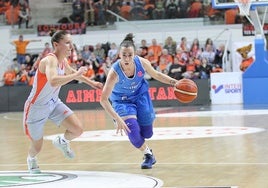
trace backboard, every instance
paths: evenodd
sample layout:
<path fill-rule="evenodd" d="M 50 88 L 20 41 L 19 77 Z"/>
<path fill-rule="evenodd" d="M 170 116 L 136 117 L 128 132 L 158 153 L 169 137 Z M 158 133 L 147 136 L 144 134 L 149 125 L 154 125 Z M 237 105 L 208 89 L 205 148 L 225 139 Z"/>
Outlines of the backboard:
<path fill-rule="evenodd" d="M 212 2 L 212 7 L 216 9 L 224 9 L 237 8 L 237 4 L 233 1 L 235 0 L 211 0 Z M 251 7 L 253 8 L 259 6 L 268 6 L 268 0 L 251 0 Z"/>

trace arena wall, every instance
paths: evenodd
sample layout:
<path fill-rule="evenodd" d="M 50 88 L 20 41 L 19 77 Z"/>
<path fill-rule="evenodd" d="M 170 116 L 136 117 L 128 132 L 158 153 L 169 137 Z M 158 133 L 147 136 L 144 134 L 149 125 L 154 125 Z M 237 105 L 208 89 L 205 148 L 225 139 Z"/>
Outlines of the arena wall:
<path fill-rule="evenodd" d="M 209 80 L 204 79 L 200 80 L 195 80 L 198 86 L 199 91 L 198 96 L 193 102 L 185 104 L 179 102 L 175 97 L 173 93 L 173 88 L 165 84 L 163 84 L 157 81 L 149 81 L 150 87 L 150 93 L 153 103 L 155 107 L 175 107 L 191 105 L 210 105 Z M 63 86 L 60 93 L 60 97 L 63 102 L 68 105 L 71 109 L 76 110 L 87 110 L 98 109 L 102 108 L 99 102 L 100 100 L 101 91 L 93 89 L 87 85 L 83 84 L 68 84 Z M 0 88 L 0 112 L 5 112 L 22 111 L 26 100 L 30 92 L 31 88 L 30 86 L 4 86 Z"/>

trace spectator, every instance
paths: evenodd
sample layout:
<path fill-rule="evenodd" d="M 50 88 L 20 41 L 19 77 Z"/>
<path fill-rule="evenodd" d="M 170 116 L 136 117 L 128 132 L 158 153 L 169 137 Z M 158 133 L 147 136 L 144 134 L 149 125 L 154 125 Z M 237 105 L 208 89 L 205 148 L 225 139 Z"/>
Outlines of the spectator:
<path fill-rule="evenodd" d="M 105 59 L 106 55 L 105 56 L 105 51 L 102 47 L 102 44 L 101 43 L 97 43 L 93 52 L 95 56 L 99 63 L 103 63 Z"/>
<path fill-rule="evenodd" d="M 181 41 L 180 42 L 177 46 L 177 48 L 179 48 L 185 52 L 187 52 L 188 53 L 190 49 L 190 47 L 187 41 L 187 38 L 185 37 L 181 37 Z"/>
<path fill-rule="evenodd" d="M 141 57 L 143 57 L 143 58 L 147 56 L 148 52 L 148 50 L 147 41 L 144 39 L 142 39 L 141 42 L 141 46 L 139 47 L 141 50 Z"/>
<path fill-rule="evenodd" d="M 14 69 L 10 66 L 9 66 L 7 70 L 4 72 L 3 77 L 3 81 L 5 86 L 14 86 L 15 81 L 16 77 L 16 73 Z"/>
<path fill-rule="evenodd" d="M 118 52 L 117 45 L 115 43 L 111 43 L 110 48 L 108 51 L 108 52 L 107 56 L 112 60 L 110 61 L 115 62 L 117 60 Z"/>
<path fill-rule="evenodd" d="M 149 62 L 151 62 L 152 67 L 155 69 L 157 69 L 158 63 L 158 58 L 159 60 L 158 56 L 155 56 L 154 53 L 153 49 L 149 49 L 147 56 L 145 56 L 145 59 L 149 60 Z"/>
<path fill-rule="evenodd" d="M 155 5 L 155 9 L 153 11 L 153 19 L 165 19 L 165 5 L 164 0 L 156 0 Z"/>
<path fill-rule="evenodd" d="M 84 62 L 89 63 L 89 61 L 88 61 L 92 53 L 91 49 L 90 51 L 90 46 L 89 45 L 85 45 L 82 50 L 81 52 L 82 60 L 83 58 Z"/>
<path fill-rule="evenodd" d="M 12 41 L 11 44 L 15 46 L 16 47 L 17 59 L 18 63 L 21 64 L 25 63 L 26 48 L 29 43 L 32 42 L 37 42 L 42 40 L 25 40 L 23 39 L 23 35 L 19 35 L 19 39 L 17 40 Z"/>
<path fill-rule="evenodd" d="M 104 0 L 98 0 L 95 4 L 95 6 L 97 14 L 97 25 L 106 25 L 106 5 Z"/>
<path fill-rule="evenodd" d="M 121 8 L 120 0 L 111 0 L 107 3 L 109 3 L 108 6 L 108 10 L 110 10 L 115 13 L 119 15 L 120 13 L 120 6 Z M 107 14 L 107 19 L 109 23 L 110 24 L 114 24 L 115 20 L 116 22 L 116 18 L 115 16 L 111 14 Z"/>
<path fill-rule="evenodd" d="M 156 39 L 152 39 L 152 44 L 148 47 L 148 51 L 152 49 L 153 51 L 153 53 L 155 57 L 156 60 L 157 58 L 159 62 L 159 57 L 161 56 L 162 52 L 162 46 L 158 44 Z M 157 63 L 158 65 L 158 62 Z"/>
<path fill-rule="evenodd" d="M 92 65 L 95 75 L 97 75 L 99 68 L 101 65 L 101 64 L 97 58 L 96 57 L 94 53 L 92 53 L 88 61 L 90 61 L 88 62 Z"/>
<path fill-rule="evenodd" d="M 33 65 L 35 60 L 32 56 L 31 54 L 26 54 L 25 59 L 25 63 L 24 64 L 20 64 L 22 65 L 20 66 L 25 65 L 26 70 L 29 70 L 27 71 L 31 70 L 31 69 Z"/>
<path fill-rule="evenodd" d="M 168 2 L 168 3 L 166 7 L 166 18 L 169 19 L 173 19 L 178 18 L 178 2 L 175 2 L 175 0 L 170 0 L 166 2 Z"/>
<path fill-rule="evenodd" d="M 189 0 L 179 0 L 178 6 L 179 14 L 179 18 L 187 18 L 189 6 Z"/>
<path fill-rule="evenodd" d="M 0 0 L 0 15 L 4 15 L 6 11 L 10 8 L 10 2 L 6 0 Z"/>
<path fill-rule="evenodd" d="M 162 56 L 161 54 L 160 59 L 162 58 L 166 59 L 166 63 L 169 64 L 173 64 L 173 56 L 169 54 L 167 49 L 163 48 L 162 52 Z"/>
<path fill-rule="evenodd" d="M 182 73 L 186 71 L 185 70 L 186 66 L 182 64 L 180 64 L 180 62 L 178 58 L 176 57 L 174 57 L 174 64 L 171 65 L 169 69 L 168 76 L 172 77 L 173 78 L 178 80 L 182 79 Z"/>
<path fill-rule="evenodd" d="M 165 41 L 165 43 L 163 47 L 163 49 L 167 49 L 168 50 L 168 54 L 169 54 L 174 57 L 176 53 L 176 46 L 177 48 L 176 40 L 175 42 L 171 36 L 169 36 Z"/>
<path fill-rule="evenodd" d="M 189 54 L 181 49 L 182 48 L 178 48 L 176 49 L 176 53 L 175 57 L 177 57 L 180 62 L 181 63 L 186 65 L 187 61 L 188 63 L 189 58 Z"/>
<path fill-rule="evenodd" d="M 43 49 L 42 54 L 41 53 L 42 58 L 46 56 L 47 54 L 52 52 L 52 48 L 51 48 L 49 43 L 47 41 L 45 44 L 45 48 Z"/>
<path fill-rule="evenodd" d="M 154 0 L 145 0 L 145 2 L 144 9 L 148 20 L 149 18 L 149 20 L 153 19 L 153 11 L 155 8 Z"/>
<path fill-rule="evenodd" d="M 26 0 L 24 0 L 23 3 L 20 3 L 19 8 L 20 6 L 19 11 L 19 16 L 18 23 L 18 27 L 21 28 L 22 21 L 23 22 L 25 22 L 26 26 L 25 24 L 26 28 L 28 28 L 29 20 L 31 19 L 30 10 L 28 3 Z"/>
<path fill-rule="evenodd" d="M 75 62 L 76 67 L 75 70 L 78 70 L 80 67 L 85 66 L 86 62 L 83 60 L 82 56 L 83 55 L 79 52 L 77 56 L 77 60 Z"/>
<path fill-rule="evenodd" d="M 214 44 L 212 39 L 211 38 L 207 38 L 203 49 L 202 50 L 203 52 L 206 48 L 207 44 L 210 44 L 212 46 L 212 50 L 215 51 L 216 51 L 216 48 Z"/>
<path fill-rule="evenodd" d="M 224 44 L 220 44 L 216 50 L 214 61 L 213 60 L 212 65 L 213 69 L 214 67 L 218 69 L 218 68 L 222 68 L 223 58 L 222 60 L 225 48 L 225 45 Z"/>
<path fill-rule="evenodd" d="M 241 16 L 239 14 L 239 10 L 238 8 L 234 8 L 232 9 L 228 9 L 226 10 L 224 15 L 225 19 L 225 24 L 236 24 L 238 22 L 237 19 L 237 18 Z"/>
<path fill-rule="evenodd" d="M 90 80 L 94 80 L 95 78 L 95 72 L 94 72 L 92 64 L 86 63 L 85 65 L 87 68 L 87 72 L 83 75 L 86 77 L 90 79 Z"/>
<path fill-rule="evenodd" d="M 168 75 L 169 70 L 171 65 L 173 64 L 169 62 L 168 61 L 165 57 L 160 57 L 159 64 L 160 65 L 158 65 L 156 70 L 164 74 Z"/>
<path fill-rule="evenodd" d="M 197 65 L 197 69 L 199 72 L 199 78 L 202 79 L 208 79 L 210 78 L 210 74 L 212 71 L 212 66 L 208 64 L 208 60 L 206 58 L 202 58 L 201 60 L 201 64 L 199 65 Z"/>
<path fill-rule="evenodd" d="M 189 56 L 194 58 L 199 59 L 202 52 L 202 50 L 201 50 L 199 41 L 196 37 L 196 39 L 194 39 L 191 45 L 189 53 Z"/>
<path fill-rule="evenodd" d="M 207 44 L 205 49 L 201 54 L 201 58 L 206 58 L 208 60 L 208 64 L 212 65 L 213 61 L 214 63 L 215 55 L 215 51 L 214 53 L 213 48 L 211 44 Z"/>
<path fill-rule="evenodd" d="M 13 25 L 18 23 L 19 17 L 19 11 L 20 7 L 16 5 L 16 6 L 11 4 L 11 6 L 9 7 L 7 11 L 5 11 L 5 15 L 6 23 L 13 26 Z"/>
<path fill-rule="evenodd" d="M 142 20 L 146 19 L 145 10 L 144 8 L 145 4 L 143 0 L 135 0 L 133 8 L 132 8 L 130 13 L 131 13 L 132 20 L 133 19 L 138 20 Z"/>
<path fill-rule="evenodd" d="M 95 5 L 94 0 L 86 0 L 85 5 L 85 23 L 88 25 L 92 26 L 96 25 L 95 16 L 96 12 L 95 11 Z"/>
<path fill-rule="evenodd" d="M 84 22 L 84 8 L 85 4 L 81 1 L 83 0 L 74 0 L 74 2 L 72 4 L 72 13 L 70 17 L 70 19 L 74 22 L 80 23 Z"/>
<path fill-rule="evenodd" d="M 199 72 L 196 67 L 196 65 L 193 58 L 189 58 L 189 60 L 187 64 L 186 65 L 186 71 L 182 74 L 183 78 L 191 79 L 195 79 L 199 78 Z"/>
<path fill-rule="evenodd" d="M 202 14 L 202 6 L 203 6 L 201 2 L 199 1 L 201 0 L 194 0 L 191 4 L 188 11 L 188 16 L 189 18 L 193 18 L 200 17 Z"/>
<path fill-rule="evenodd" d="M 132 7 L 130 2 L 126 0 L 124 0 L 120 9 L 120 15 L 124 18 L 128 20 L 132 19 L 131 18 L 131 11 Z"/>
<path fill-rule="evenodd" d="M 107 77 L 109 70 L 110 70 L 113 63 L 110 57 L 108 56 L 107 55 L 105 62 L 103 64 L 103 69 L 106 76 Z"/>
<path fill-rule="evenodd" d="M 16 85 L 28 85 L 29 80 L 28 73 L 26 67 L 26 65 L 24 64 L 22 64 L 19 71 L 16 75 L 16 78 L 14 84 L 14 85 L 18 86 Z"/>

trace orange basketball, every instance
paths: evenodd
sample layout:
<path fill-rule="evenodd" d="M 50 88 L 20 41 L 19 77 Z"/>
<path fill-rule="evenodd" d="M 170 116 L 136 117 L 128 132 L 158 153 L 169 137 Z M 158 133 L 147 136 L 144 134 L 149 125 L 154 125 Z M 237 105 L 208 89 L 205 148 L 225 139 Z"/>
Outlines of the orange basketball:
<path fill-rule="evenodd" d="M 174 93 L 177 99 L 182 103 L 189 103 L 196 99 L 198 92 L 198 88 L 195 82 L 190 79 L 184 79 L 186 78 L 179 80 L 177 84 L 174 88 Z"/>

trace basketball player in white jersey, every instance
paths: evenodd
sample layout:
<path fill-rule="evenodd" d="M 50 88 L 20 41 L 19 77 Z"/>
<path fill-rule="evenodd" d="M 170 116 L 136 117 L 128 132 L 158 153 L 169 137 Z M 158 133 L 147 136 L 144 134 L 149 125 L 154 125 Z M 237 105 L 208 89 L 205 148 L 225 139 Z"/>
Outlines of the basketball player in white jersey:
<path fill-rule="evenodd" d="M 67 107 L 59 98 L 59 94 L 61 86 L 64 85 L 73 80 L 78 80 L 87 84 L 94 88 L 102 89 L 103 83 L 92 81 L 82 75 L 87 71 L 87 67 L 82 67 L 77 71 L 70 67 L 67 60 L 71 53 L 73 46 L 71 35 L 65 31 L 51 31 L 51 41 L 53 48 L 53 53 L 50 53 L 40 61 L 34 80 L 33 86 L 30 95 L 25 103 L 24 110 L 23 124 L 26 135 L 29 137 L 31 142 L 27 159 L 28 169 L 30 173 L 39 173 L 41 172 L 37 163 L 36 155 L 41 151 L 43 143 L 43 129 L 45 124 L 48 119 L 52 120 L 56 125 L 65 127 L 66 131 L 62 136 L 57 136 L 53 142 L 54 146 L 62 151 L 66 158 L 74 158 L 74 153 L 70 148 L 69 142 L 75 138 L 79 137 L 83 131 L 83 126 L 77 117 L 70 108 Z"/>

